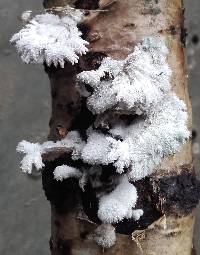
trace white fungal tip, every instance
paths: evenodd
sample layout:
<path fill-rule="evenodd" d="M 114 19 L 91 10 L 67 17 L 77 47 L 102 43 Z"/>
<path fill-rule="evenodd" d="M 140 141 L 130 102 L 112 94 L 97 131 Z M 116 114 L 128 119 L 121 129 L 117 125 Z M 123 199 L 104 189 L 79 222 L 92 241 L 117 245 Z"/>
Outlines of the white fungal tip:
<path fill-rule="evenodd" d="M 52 64 L 56 66 L 60 65 L 63 69 L 65 61 L 71 62 L 73 64 L 77 63 L 80 55 L 85 54 L 88 50 L 87 48 L 88 42 L 87 42 L 81 38 L 81 33 L 77 26 L 82 18 L 82 12 L 78 10 L 74 11 L 73 8 L 69 8 L 65 15 L 60 17 L 60 16 L 48 13 L 37 15 L 29 21 L 29 23 L 22 29 L 17 33 L 13 35 L 10 41 L 15 45 L 18 52 L 22 59 L 26 63 L 34 63 L 43 64 L 45 61 L 48 66 Z M 30 18 L 31 12 L 26 10 L 23 15 L 23 19 L 25 20 Z"/>
<path fill-rule="evenodd" d="M 116 238 L 115 229 L 112 225 L 108 224 L 103 224 L 101 225 L 95 229 L 94 233 L 94 237 L 93 237 L 95 242 L 100 246 L 104 248 L 109 248 L 115 245 L 116 241 Z"/>
<path fill-rule="evenodd" d="M 30 19 L 32 14 L 32 10 L 28 10 L 24 11 L 21 15 L 21 20 L 25 22 L 28 22 Z"/>
<path fill-rule="evenodd" d="M 82 173 L 77 169 L 76 168 L 65 165 L 61 165 L 63 166 L 59 166 L 55 168 L 54 173 L 54 178 L 58 181 L 63 181 L 63 179 L 72 178 L 76 178 L 80 179 L 82 175 Z"/>
<path fill-rule="evenodd" d="M 105 223 L 115 223 L 120 221 L 128 217 L 129 219 L 131 209 L 136 206 L 135 205 L 137 200 L 137 193 L 136 189 L 132 184 L 128 182 L 127 178 L 123 178 L 123 179 L 119 185 L 110 193 L 105 195 L 100 198 L 99 205 L 98 216 L 101 221 Z"/>

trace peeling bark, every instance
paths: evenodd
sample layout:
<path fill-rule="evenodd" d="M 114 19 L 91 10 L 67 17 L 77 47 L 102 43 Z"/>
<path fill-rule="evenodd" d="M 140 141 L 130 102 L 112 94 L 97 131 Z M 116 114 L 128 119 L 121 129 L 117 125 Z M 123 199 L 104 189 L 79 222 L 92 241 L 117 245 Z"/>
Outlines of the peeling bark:
<path fill-rule="evenodd" d="M 184 11 L 181 0 L 170 1 L 166 0 L 120 0 L 116 1 L 66 0 L 45 0 L 43 5 L 47 8 L 69 4 L 78 8 L 87 9 L 87 15 L 83 23 L 80 27 L 83 33 L 84 38 L 90 42 L 90 52 L 79 60 L 79 64 L 72 66 L 66 63 L 64 69 L 44 66 L 49 76 L 51 84 L 52 104 L 52 116 L 50 122 L 50 129 L 49 140 L 60 140 L 71 130 L 75 127 L 81 131 L 86 130 L 94 120 L 94 116 L 86 109 L 85 102 L 80 97 L 75 85 L 75 75 L 84 70 L 90 70 L 98 68 L 104 56 L 108 56 L 117 59 L 123 59 L 133 51 L 135 45 L 147 36 L 161 34 L 166 38 L 169 51 L 168 62 L 173 72 L 172 85 L 175 92 L 187 105 L 190 118 L 189 125 L 191 129 L 191 107 L 188 94 L 184 50 L 186 32 L 183 25 L 184 19 Z M 142 254 L 191 255 L 192 249 L 192 240 L 194 220 L 194 209 L 199 201 L 200 186 L 196 178 L 192 164 L 191 143 L 189 142 L 182 148 L 181 152 L 164 160 L 159 170 L 151 176 L 134 183 L 139 193 L 138 208 L 144 207 L 144 215 L 138 222 L 124 221 L 116 225 L 117 237 L 117 244 L 112 248 L 104 251 L 105 254 L 126 255 L 133 254 L 138 255 Z M 61 152 L 53 157 L 46 155 L 47 160 L 54 160 L 46 163 L 43 172 L 43 185 L 46 195 L 52 206 L 52 235 L 50 241 L 51 255 L 62 255 L 67 254 L 72 255 L 96 255 L 104 253 L 91 239 L 91 234 L 99 223 L 97 216 L 97 208 L 98 204 L 95 192 L 88 183 L 84 194 L 75 181 L 66 180 L 61 183 L 53 180 L 53 171 L 55 167 L 62 164 L 73 163 L 65 152 Z"/>

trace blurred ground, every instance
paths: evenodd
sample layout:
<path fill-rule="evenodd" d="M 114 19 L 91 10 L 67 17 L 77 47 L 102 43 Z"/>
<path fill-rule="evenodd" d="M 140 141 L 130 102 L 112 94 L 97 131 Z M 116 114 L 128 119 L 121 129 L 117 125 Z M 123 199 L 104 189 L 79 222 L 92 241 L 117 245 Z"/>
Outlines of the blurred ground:
<path fill-rule="evenodd" d="M 16 144 L 22 139 L 26 139 L 34 141 L 44 141 L 48 132 L 48 124 L 50 113 L 50 106 L 49 85 L 48 80 L 41 66 L 24 65 L 8 42 L 12 34 L 16 31 L 20 24 L 16 17 L 26 10 L 30 9 L 38 11 L 42 8 L 41 0 L 21 0 L 17 1 L 5 0 L 1 0 L 0 5 L 0 72 L 1 76 L 0 83 L 0 158 L 1 158 L 0 171 L 0 254 L 7 255 L 15 254 L 20 255 L 35 255 L 37 254 L 48 255 L 49 251 L 48 243 L 50 231 L 50 210 L 49 205 L 44 196 L 41 186 L 41 180 L 38 178 L 32 178 L 22 174 L 19 170 L 19 157 L 15 151 Z M 200 150 L 199 146 L 200 138 L 200 116 L 199 112 L 200 106 L 200 74 L 199 70 L 200 60 L 200 44 L 199 40 L 200 32 L 200 4 L 199 0 L 191 0 L 193 1 L 186 0 L 186 5 L 187 25 L 189 34 L 188 39 L 188 59 L 190 70 L 189 81 L 190 79 L 190 90 L 194 112 L 194 128 L 197 132 L 194 151 L 196 158 L 197 169 L 199 169 Z M 197 224 L 195 232 L 195 245 L 198 249 L 200 255 L 199 228 L 200 230 L 200 213 L 198 213 Z"/>
<path fill-rule="evenodd" d="M 33 255 L 40 254 L 45 255 L 49 254 L 49 248 L 48 244 L 50 229 L 50 210 L 49 205 L 44 196 L 41 186 L 41 180 L 28 177 L 19 171 L 19 157 L 15 151 L 16 145 L 21 139 L 41 140 L 45 140 L 48 130 L 48 124 L 50 113 L 50 101 L 48 80 L 41 66 L 27 65 L 23 64 L 8 41 L 11 35 L 16 31 L 20 23 L 17 19 L 17 15 L 21 13 L 24 9 L 40 9 L 42 5 L 40 0 L 20 0 L 16 1 L 0 0 L 0 19 L 1 23 L 0 30 L 0 72 L 1 76 L 0 83 L 0 150 L 0 220 L 0 254 L 5 255 L 17 254 L 18 255 Z"/>

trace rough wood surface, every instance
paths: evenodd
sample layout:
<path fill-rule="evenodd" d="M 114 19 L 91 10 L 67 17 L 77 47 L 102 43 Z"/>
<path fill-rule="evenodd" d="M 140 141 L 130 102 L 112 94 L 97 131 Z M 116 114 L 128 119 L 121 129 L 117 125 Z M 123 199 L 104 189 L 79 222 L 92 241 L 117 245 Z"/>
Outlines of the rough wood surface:
<path fill-rule="evenodd" d="M 170 53 L 168 57 L 168 62 L 173 72 L 172 86 L 177 95 L 186 102 L 190 118 L 188 124 L 191 129 L 191 107 L 188 94 L 187 81 L 187 74 L 185 66 L 184 45 L 185 30 L 183 26 L 184 12 L 181 0 L 170 1 L 166 0 L 130 0 L 104 1 L 98 2 L 98 8 L 106 11 L 88 11 L 84 24 L 80 27 L 84 34 L 84 38 L 90 42 L 90 53 L 80 59 L 79 64 L 72 67 L 66 64 L 64 69 L 45 68 L 50 78 L 52 91 L 52 117 L 50 123 L 50 139 L 55 140 L 62 139 L 74 126 L 86 129 L 92 121 L 92 115 L 87 111 L 81 112 L 85 104 L 80 98 L 75 87 L 75 74 L 81 71 L 97 68 L 101 62 L 102 56 L 110 56 L 117 59 L 123 59 L 134 49 L 134 45 L 142 40 L 146 36 L 159 34 L 165 37 Z M 192 238 L 194 219 L 192 211 L 196 204 L 185 214 L 179 211 L 179 215 L 171 211 L 158 209 L 155 201 L 151 200 L 149 202 L 154 208 L 151 214 L 158 211 L 158 215 L 149 222 L 144 216 L 142 220 L 147 229 L 142 230 L 138 223 L 136 228 L 141 229 L 131 234 L 117 234 L 117 244 L 111 249 L 103 251 L 91 239 L 91 234 L 97 223 L 91 222 L 84 213 L 79 214 L 82 209 L 81 195 L 75 185 L 66 181 L 59 185 L 53 180 L 52 170 L 57 165 L 70 159 L 58 159 L 48 164 L 43 172 L 43 183 L 46 194 L 52 205 L 52 233 L 50 244 L 52 255 L 91 255 L 108 254 L 123 255 L 136 254 L 158 255 L 162 254 L 169 255 L 191 255 L 192 249 Z M 189 142 L 178 154 L 163 161 L 161 168 L 154 176 L 155 179 L 178 176 L 182 175 L 183 167 L 188 176 L 193 175 L 192 164 L 191 143 Z M 48 8 L 70 4 L 78 8 L 97 9 L 97 5 L 94 5 L 94 1 L 85 0 L 81 1 L 59 0 L 44 0 L 44 6 Z M 147 183 L 141 181 L 140 185 L 146 185 Z M 155 181 L 155 189 L 159 186 Z M 166 185 L 166 189 L 170 186 L 170 182 Z M 198 189 L 198 184 L 194 184 L 194 186 Z M 145 191 L 140 195 L 145 196 Z M 71 198 L 76 194 L 76 199 Z"/>

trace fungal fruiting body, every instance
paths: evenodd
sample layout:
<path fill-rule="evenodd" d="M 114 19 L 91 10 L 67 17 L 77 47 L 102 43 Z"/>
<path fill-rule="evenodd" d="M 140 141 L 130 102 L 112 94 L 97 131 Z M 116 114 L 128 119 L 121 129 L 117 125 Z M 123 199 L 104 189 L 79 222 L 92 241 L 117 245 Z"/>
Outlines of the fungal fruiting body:
<path fill-rule="evenodd" d="M 53 141 L 48 141 L 42 144 L 36 143 L 36 144 L 25 141 L 22 141 L 18 144 L 17 149 L 18 152 L 26 154 L 22 161 L 21 162 L 21 168 L 24 173 L 26 173 L 30 174 L 33 166 L 38 170 L 42 170 L 41 169 L 44 165 L 42 161 L 42 155 L 43 155 L 54 152 L 54 153 L 58 152 L 63 151 L 67 153 L 71 153 L 73 159 L 75 160 L 75 159 L 80 157 L 80 153 L 84 144 L 84 142 L 81 138 L 79 133 L 76 131 L 72 131 L 68 133 L 68 135 L 62 141 L 52 142 Z"/>
<path fill-rule="evenodd" d="M 139 220 L 143 213 L 142 209 L 137 208 L 137 200 L 138 196 L 136 188 L 130 181 L 139 180 L 153 173 L 159 166 L 163 158 L 172 155 L 180 150 L 182 145 L 189 139 L 190 133 L 187 127 L 187 111 L 185 103 L 176 96 L 171 90 L 171 78 L 172 72 L 166 61 L 168 50 L 163 39 L 158 37 L 148 37 L 136 46 L 133 52 L 124 60 L 119 61 L 109 58 L 105 58 L 97 70 L 85 71 L 77 75 L 79 91 L 84 91 L 83 96 L 87 96 L 87 107 L 96 117 L 95 121 L 85 132 L 87 139 L 82 139 L 78 131 L 70 131 L 65 139 L 56 143 L 48 142 L 42 145 L 23 142 L 18 146 L 18 151 L 23 152 L 27 155 L 22 161 L 22 171 L 30 173 L 32 164 L 39 169 L 43 166 L 42 156 L 49 151 L 54 151 L 65 148 L 70 152 L 75 163 L 77 159 L 83 163 L 83 168 L 79 169 L 71 166 L 58 166 L 54 172 L 55 179 L 61 181 L 66 178 L 79 178 L 79 183 L 83 190 L 86 182 L 90 182 L 93 188 L 97 190 L 96 194 L 99 201 L 98 216 L 102 223 L 95 232 L 94 240 L 101 246 L 107 248 L 113 245 L 116 239 L 112 225 L 125 219 Z M 110 186 L 104 186 L 101 175 L 106 166 L 108 173 L 110 168 L 115 169 L 115 173 L 109 176 Z"/>
<path fill-rule="evenodd" d="M 138 110 L 145 112 L 162 100 L 170 90 L 170 86 L 171 70 L 166 61 L 168 50 L 163 41 L 156 38 L 149 37 L 144 39 L 142 43 L 137 45 L 132 53 L 123 61 L 119 61 L 109 58 L 105 58 L 98 70 L 86 71 L 82 72 L 78 76 L 79 81 L 88 84 L 93 89 L 93 93 L 88 98 L 88 107 L 94 114 L 99 114 L 111 109 L 124 110 L 130 111 L 133 113 Z"/>
<path fill-rule="evenodd" d="M 105 223 L 115 223 L 120 221 L 124 219 L 125 218 L 132 218 L 133 209 L 135 206 L 137 199 L 137 192 L 135 187 L 130 183 L 129 182 L 126 176 L 124 176 L 121 180 L 119 184 L 113 191 L 108 194 L 105 195 L 100 198 L 99 205 L 98 216 L 101 221 Z"/>
<path fill-rule="evenodd" d="M 83 149 L 82 156 L 83 161 L 92 164 L 100 164 L 104 165 L 113 164 L 116 168 L 116 172 L 121 173 L 128 169 L 128 179 L 137 180 L 149 175 L 158 167 L 164 157 L 171 155 L 179 151 L 183 143 L 189 138 L 190 134 L 187 128 L 187 113 L 185 104 L 171 90 L 171 70 L 166 61 L 168 50 L 163 40 L 156 37 L 145 38 L 142 43 L 136 46 L 134 52 L 127 57 L 124 61 L 118 61 L 107 58 L 104 59 L 99 69 L 95 71 L 86 71 L 79 74 L 78 78 L 81 84 L 87 84 L 94 90 L 87 98 L 88 108 L 95 114 L 99 114 L 100 126 L 109 126 L 106 134 L 93 127 L 88 131 L 88 137 L 87 142 Z M 116 112 L 116 120 L 109 121 L 106 117 L 109 111 Z M 125 118 L 128 117 L 128 125 Z"/>
<path fill-rule="evenodd" d="M 113 246 L 116 242 L 115 228 L 110 224 L 103 224 L 101 225 L 95 229 L 93 237 L 94 241 L 100 246 L 102 246 L 104 248 L 109 248 Z"/>
<path fill-rule="evenodd" d="M 85 54 L 88 50 L 87 48 L 88 42 L 81 38 L 82 33 L 79 30 L 77 26 L 79 22 L 81 22 L 84 13 L 79 10 L 76 10 L 72 8 L 68 7 L 65 12 L 65 15 L 56 15 L 52 13 L 46 13 L 37 15 L 33 18 L 17 33 L 13 35 L 11 39 L 11 43 L 15 44 L 17 50 L 22 59 L 26 63 L 36 63 L 41 64 L 45 63 L 49 66 L 52 64 L 56 66 L 61 65 L 59 66 L 64 67 L 65 60 L 72 63 L 72 64 L 77 63 L 80 55 Z"/>

